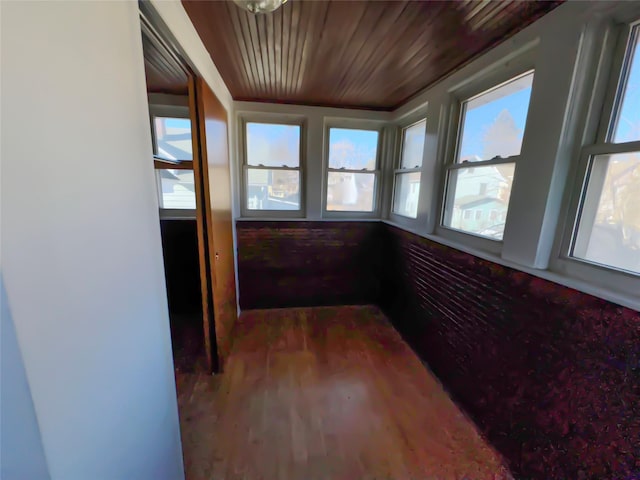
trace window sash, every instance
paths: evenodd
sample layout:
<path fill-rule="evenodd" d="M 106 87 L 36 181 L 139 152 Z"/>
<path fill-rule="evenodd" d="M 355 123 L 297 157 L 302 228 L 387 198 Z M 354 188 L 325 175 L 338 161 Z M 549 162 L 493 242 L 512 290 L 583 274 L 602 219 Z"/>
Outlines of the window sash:
<path fill-rule="evenodd" d="M 624 98 L 624 93 L 628 78 L 633 55 L 633 47 L 640 33 L 640 20 L 620 27 L 618 35 L 618 43 L 613 54 L 613 60 L 610 69 L 611 72 L 606 82 L 606 87 L 605 100 L 600 118 L 597 139 L 597 143 L 603 144 L 608 143 L 616 145 L 612 140 L 619 120 L 620 111 Z"/>
<path fill-rule="evenodd" d="M 624 95 L 633 53 L 632 49 L 640 32 L 640 19 L 618 28 L 617 35 L 617 44 L 609 47 L 613 54 L 613 58 L 609 66 L 610 74 L 595 81 L 594 90 L 605 89 L 600 101 L 602 106 L 601 114 L 597 120 L 597 127 L 595 142 L 583 146 L 580 150 L 576 177 L 581 183 L 574 188 L 569 207 L 566 228 L 560 243 L 559 259 L 573 262 L 583 266 L 630 277 L 637 278 L 638 274 L 617 267 L 596 262 L 576 255 L 576 249 L 581 250 L 580 226 L 587 222 L 595 222 L 595 213 L 587 210 L 598 207 L 589 204 L 589 184 L 594 181 L 604 181 L 604 173 L 596 170 L 607 169 L 608 162 L 595 166 L 596 156 L 630 153 L 640 151 L 640 140 L 614 144 L 613 139 Z"/>
<path fill-rule="evenodd" d="M 322 202 L 322 216 L 328 218 L 373 218 L 378 216 L 380 210 L 381 174 L 381 153 L 383 149 L 383 137 L 384 133 L 382 128 L 376 126 L 351 123 L 332 122 L 331 124 L 325 124 L 325 133 L 324 144 L 325 148 L 324 161 L 324 172 Z M 329 164 L 331 141 L 331 129 L 344 129 L 348 130 L 377 132 L 376 156 L 375 163 L 375 169 L 351 169 L 330 167 Z M 374 180 L 372 210 L 328 210 L 329 179 L 330 173 L 374 174 Z"/>
<path fill-rule="evenodd" d="M 614 38 L 613 43 L 608 47 L 608 51 L 610 59 L 605 71 L 610 72 L 602 78 L 598 78 L 594 84 L 595 90 L 600 89 L 604 90 L 600 99 L 601 113 L 595 123 L 597 127 L 594 143 L 599 144 L 613 143 L 612 139 L 614 135 L 622 100 L 631 62 L 631 53 L 628 48 L 633 44 L 634 36 L 640 35 L 640 20 L 623 25 L 618 25 L 613 34 Z M 594 112 L 594 116 L 599 115 Z"/>
<path fill-rule="evenodd" d="M 245 164 L 243 167 L 243 187 L 244 185 L 242 202 L 244 210 L 251 215 L 256 216 L 265 215 L 265 213 L 275 216 L 284 216 L 299 215 L 303 210 L 303 191 L 302 187 L 303 183 L 302 171 L 300 167 L 276 167 L 254 166 Z M 249 208 L 249 187 L 248 176 L 250 170 L 286 171 L 291 172 L 298 172 L 298 188 L 299 204 L 297 209 L 253 209 Z"/>
<path fill-rule="evenodd" d="M 242 148 L 241 155 L 242 164 L 241 193 L 242 197 L 240 203 L 242 217 L 271 217 L 298 218 L 304 216 L 305 208 L 305 182 L 306 160 L 305 156 L 306 134 L 306 122 L 300 119 L 284 118 L 262 118 L 258 116 L 241 117 L 239 121 L 241 140 L 240 144 Z M 296 167 L 281 166 L 249 165 L 248 160 L 248 143 L 247 127 L 248 123 L 256 123 L 272 125 L 299 126 L 299 163 Z M 254 209 L 249 209 L 249 199 L 248 170 L 298 171 L 299 187 L 299 205 L 297 209 L 288 210 Z"/>
<path fill-rule="evenodd" d="M 420 194 L 422 177 L 422 168 L 414 168 L 409 170 L 405 169 L 399 169 L 394 172 L 393 188 L 392 197 L 391 213 L 395 214 L 408 219 L 416 219 L 418 214 Z M 396 204 L 398 192 L 399 184 L 399 177 L 403 175 L 407 175 L 412 173 L 416 173 L 420 174 L 419 188 L 418 191 L 418 198 L 416 202 L 416 212 L 415 216 L 406 214 L 400 211 Z"/>
<path fill-rule="evenodd" d="M 427 118 L 422 118 L 400 129 L 400 141 L 399 148 L 396 165 L 396 170 L 409 171 L 417 171 L 421 170 L 424 163 L 424 155 L 426 139 Z M 424 133 L 425 139 L 423 143 L 422 157 L 420 165 L 415 166 L 411 167 L 402 167 L 404 150 L 406 135 L 407 130 L 421 123 L 424 123 Z"/>
<path fill-rule="evenodd" d="M 458 99 L 452 110 L 452 122 L 455 122 L 450 143 L 451 152 L 445 165 L 444 174 L 444 183 L 440 214 L 439 228 L 466 236 L 475 237 L 483 240 L 489 249 L 494 249 L 488 245 L 501 245 L 504 239 L 499 240 L 472 232 L 463 230 L 447 225 L 452 223 L 453 207 L 456 186 L 452 186 L 452 175 L 456 170 L 494 166 L 494 165 L 513 164 L 515 172 L 518 161 L 522 154 L 522 145 L 520 154 L 507 157 L 497 157 L 476 161 L 458 161 L 459 153 L 462 143 L 462 138 L 464 126 L 464 116 L 468 102 L 488 93 L 492 92 L 507 84 L 533 73 L 535 74 L 535 69 L 530 67 L 523 69 L 506 80 L 479 91 L 472 95 Z M 527 125 L 525 124 L 522 144 L 526 135 Z"/>
<path fill-rule="evenodd" d="M 495 159 L 483 159 L 477 162 L 459 161 L 460 157 L 464 132 L 464 122 L 467 111 L 467 105 L 472 101 L 485 95 L 489 95 L 508 84 L 515 82 L 529 75 L 533 74 L 535 79 L 535 68 L 528 68 L 515 75 L 505 80 L 486 89 L 479 91 L 473 95 L 461 98 L 459 98 L 456 111 L 457 125 L 455 136 L 455 141 L 453 151 L 453 157 L 450 163 L 454 164 L 477 163 L 491 161 Z M 523 139 L 520 148 L 520 154 L 508 157 L 499 157 L 498 160 L 507 160 L 514 157 L 519 157 L 521 154 L 527 127 L 526 120 L 523 131 Z"/>
<path fill-rule="evenodd" d="M 501 244 L 505 238 L 500 239 L 492 238 L 488 236 L 454 227 L 451 225 L 453 218 L 456 186 L 453 183 L 453 178 L 452 174 L 457 171 L 463 169 L 478 168 L 491 166 L 495 165 L 510 164 L 514 165 L 514 173 L 517 166 L 517 157 L 508 157 L 510 158 L 473 162 L 467 162 L 460 164 L 449 165 L 446 171 L 444 188 L 445 190 L 441 213 L 440 226 L 445 229 L 463 234 L 481 238 L 495 244 Z M 508 217 L 508 203 L 505 213 L 505 224 Z"/>
<path fill-rule="evenodd" d="M 595 220 L 596 214 L 593 209 L 597 209 L 600 199 L 600 195 L 594 195 L 589 188 L 593 182 L 604 182 L 609 161 L 596 164 L 596 157 L 601 156 L 640 152 L 640 141 L 618 144 L 611 143 L 590 145 L 582 148 L 580 159 L 579 176 L 582 180 L 579 192 L 575 197 L 570 206 L 573 215 L 569 224 L 571 228 L 565 236 L 562 245 L 563 258 L 573 261 L 635 277 L 640 277 L 639 273 L 585 258 L 576 254 L 577 250 L 586 250 L 586 246 L 582 242 L 586 241 L 586 238 L 581 238 L 580 231 L 581 226 L 589 232 Z"/>

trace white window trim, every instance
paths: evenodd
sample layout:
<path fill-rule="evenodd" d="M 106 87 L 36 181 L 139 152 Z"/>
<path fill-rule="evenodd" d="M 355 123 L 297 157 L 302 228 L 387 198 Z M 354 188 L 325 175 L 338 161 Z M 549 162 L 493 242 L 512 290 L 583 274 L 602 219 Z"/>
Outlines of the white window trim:
<path fill-rule="evenodd" d="M 383 153 L 385 150 L 385 138 L 383 125 L 378 122 L 374 122 L 346 119 L 325 119 L 324 125 L 323 152 L 323 177 L 322 200 L 322 217 L 328 219 L 380 219 L 381 202 L 383 187 Z M 376 166 L 375 170 L 365 170 L 333 169 L 329 168 L 329 154 L 330 128 L 375 131 L 378 133 L 378 143 L 376 153 Z M 329 172 L 346 173 L 366 173 L 375 175 L 373 197 L 373 209 L 371 212 L 365 211 L 333 211 L 327 210 L 328 179 Z"/>
<path fill-rule="evenodd" d="M 640 141 L 613 144 L 609 139 L 613 132 L 614 119 L 619 107 L 619 92 L 622 86 L 623 70 L 630 33 L 633 25 L 640 25 L 640 11 L 636 11 L 633 17 L 628 15 L 615 19 L 624 23 L 623 25 L 611 23 L 607 25 L 602 45 L 594 52 L 599 56 L 596 69 L 592 76 L 590 94 L 585 100 L 590 105 L 582 120 L 584 132 L 581 143 L 577 146 L 571 174 L 572 182 L 568 183 L 565 195 L 567 207 L 562 213 L 563 217 L 560 223 L 549 268 L 557 273 L 589 283 L 600 289 L 612 290 L 626 296 L 638 297 L 640 290 L 640 275 L 601 264 L 572 255 L 581 209 L 588 185 L 588 173 L 592 168 L 592 160 L 597 155 L 623 153 L 640 150 Z"/>
<path fill-rule="evenodd" d="M 397 138 L 393 156 L 394 164 L 391 181 L 393 185 L 391 192 L 390 203 L 390 218 L 402 222 L 414 222 L 418 221 L 421 199 L 423 190 L 422 185 L 422 180 L 426 154 L 426 145 L 423 146 L 422 159 L 420 166 L 411 168 L 402 168 L 402 156 L 404 145 L 406 130 L 424 121 L 425 125 L 424 135 L 426 144 L 426 139 L 428 124 L 428 120 L 425 115 L 421 115 L 420 117 L 397 128 L 396 137 Z M 421 178 L 416 217 L 413 217 L 396 212 L 395 200 L 397 187 L 397 179 L 399 175 L 406 174 L 415 172 L 420 173 Z"/>
<path fill-rule="evenodd" d="M 444 164 L 441 172 L 440 183 L 441 193 L 439 203 L 439 215 L 435 230 L 436 234 L 453 241 L 467 244 L 472 248 L 486 251 L 495 254 L 500 254 L 504 240 L 493 239 L 470 232 L 466 232 L 446 225 L 447 205 L 453 202 L 454 189 L 450 188 L 450 182 L 451 171 L 463 169 L 484 167 L 503 164 L 514 164 L 514 172 L 517 167 L 518 160 L 522 157 L 527 131 L 529 112 L 527 114 L 520 155 L 508 157 L 471 162 L 457 163 L 457 156 L 461 141 L 461 135 L 463 127 L 463 103 L 521 77 L 533 72 L 535 81 L 535 70 L 532 52 L 528 52 L 514 59 L 508 66 L 504 66 L 493 69 L 482 77 L 465 84 L 451 91 L 447 132 L 444 137 Z M 509 215 L 510 205 L 508 205 L 505 227 L 509 221 Z"/>
<path fill-rule="evenodd" d="M 307 122 L 305 118 L 300 116 L 278 115 L 244 114 L 238 116 L 238 151 L 240 179 L 240 205 L 242 218 L 269 219 L 300 219 L 306 217 L 306 146 Z M 300 127 L 299 154 L 299 166 L 295 168 L 249 166 L 247 160 L 247 144 L 246 127 L 247 123 L 256 123 L 280 125 L 294 125 Z M 248 209 L 247 200 L 248 169 L 287 170 L 294 170 L 299 172 L 299 194 L 300 208 L 296 210 L 258 210 Z"/>

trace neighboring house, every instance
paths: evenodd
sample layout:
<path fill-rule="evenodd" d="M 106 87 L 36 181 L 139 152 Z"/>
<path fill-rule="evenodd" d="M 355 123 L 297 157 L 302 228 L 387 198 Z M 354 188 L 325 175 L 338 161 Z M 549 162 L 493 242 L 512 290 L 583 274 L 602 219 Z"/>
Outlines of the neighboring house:
<path fill-rule="evenodd" d="M 487 229 L 486 235 L 491 236 L 502 232 L 506 218 L 508 203 L 508 198 L 512 181 L 507 172 L 502 172 L 499 165 L 488 167 L 461 169 L 458 174 L 458 179 L 452 216 L 452 228 L 479 233 Z"/>
<path fill-rule="evenodd" d="M 483 234 L 491 236 L 497 233 L 502 232 L 506 218 L 507 204 L 500 199 L 487 197 L 482 195 L 470 195 L 457 199 L 456 205 L 457 207 L 454 211 L 453 224 L 457 225 L 457 227 L 466 231 L 481 232 L 487 230 Z"/>
<path fill-rule="evenodd" d="M 162 193 L 162 203 L 161 208 L 170 209 L 196 209 L 195 198 L 194 176 L 192 170 L 162 169 L 156 170 L 159 180 Z"/>
<path fill-rule="evenodd" d="M 328 184 L 328 203 L 344 205 L 355 205 L 358 200 L 358 187 L 356 183 L 356 178 L 354 173 L 341 173 L 339 174 L 329 175 Z"/>
<path fill-rule="evenodd" d="M 374 175 L 367 173 L 337 172 L 331 172 L 328 178 L 327 206 L 328 210 L 338 210 L 371 211 L 373 208 L 374 182 Z"/>

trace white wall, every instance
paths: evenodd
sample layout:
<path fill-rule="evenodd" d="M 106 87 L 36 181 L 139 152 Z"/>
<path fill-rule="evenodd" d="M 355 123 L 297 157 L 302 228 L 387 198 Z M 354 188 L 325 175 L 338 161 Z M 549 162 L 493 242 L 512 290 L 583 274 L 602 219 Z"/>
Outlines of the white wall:
<path fill-rule="evenodd" d="M 2 385 L 0 391 L 0 479 L 23 479 L 46 480 L 50 478 L 42 444 L 41 437 L 21 354 L 17 342 L 16 334 L 3 283 L 0 277 L 0 319 L 1 323 L 0 350 L 0 372 Z"/>
<path fill-rule="evenodd" d="M 136 2 L 30 3 L 2 2 L 2 143 L 1 148 L 2 272 L 51 478 L 63 480 L 180 479 L 183 475 L 157 203 L 155 193 L 138 12 Z"/>

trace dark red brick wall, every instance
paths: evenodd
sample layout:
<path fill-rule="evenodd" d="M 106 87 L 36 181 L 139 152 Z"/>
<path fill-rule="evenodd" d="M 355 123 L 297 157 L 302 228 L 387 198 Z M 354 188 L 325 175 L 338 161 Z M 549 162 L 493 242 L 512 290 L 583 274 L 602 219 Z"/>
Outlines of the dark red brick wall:
<path fill-rule="evenodd" d="M 414 349 L 428 364 L 459 404 L 470 414 L 489 440 L 507 458 L 517 479 L 640 479 L 640 316 L 637 312 L 551 282 L 489 262 L 392 227 L 387 226 L 385 242 L 385 265 L 380 303 Z"/>
<path fill-rule="evenodd" d="M 239 292 L 240 307 L 244 309 L 327 305 L 376 303 L 379 296 L 380 266 L 384 226 L 377 222 L 237 221 Z"/>

